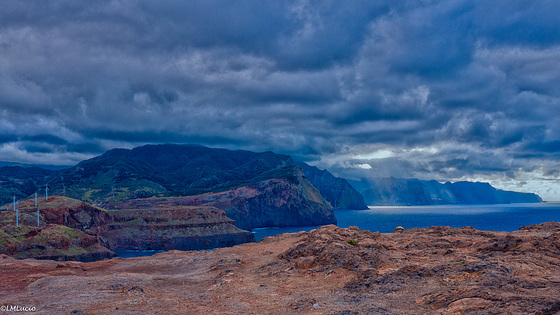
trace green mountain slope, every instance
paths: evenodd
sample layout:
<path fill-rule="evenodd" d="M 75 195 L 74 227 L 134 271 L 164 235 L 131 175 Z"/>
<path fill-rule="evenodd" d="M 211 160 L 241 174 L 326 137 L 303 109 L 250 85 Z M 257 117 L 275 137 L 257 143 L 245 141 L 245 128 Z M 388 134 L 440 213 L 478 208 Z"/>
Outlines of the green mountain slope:
<path fill-rule="evenodd" d="M 156 197 L 165 198 L 203 195 L 201 205 L 205 194 L 222 193 L 221 199 L 231 199 L 220 208 L 236 221 L 237 226 L 246 228 L 270 226 L 285 226 L 326 224 L 337 223 L 331 206 L 303 174 L 289 156 L 266 152 L 260 153 L 209 148 L 196 145 L 167 145 L 146 145 L 129 150 L 125 149 L 114 149 L 94 158 L 83 161 L 72 167 L 58 172 L 53 171 L 40 179 L 48 183 L 49 193 L 73 198 L 95 204 L 107 205 L 134 200 Z M 28 184 L 29 188 L 21 193 L 22 197 L 30 196 L 40 184 L 38 175 L 44 175 L 39 172 Z M 21 181 L 15 177 L 25 177 L 23 173 L 19 175 L 11 169 L 10 181 Z M 245 187 L 254 187 L 241 190 L 250 194 L 241 193 L 237 195 L 226 193 Z"/>
<path fill-rule="evenodd" d="M 37 192 L 40 194 L 44 194 L 45 185 L 51 177 L 58 173 L 57 171 L 44 169 L 37 167 L 5 166 L 0 168 L 0 204 L 5 204 L 12 201 L 15 194 L 17 200 L 20 200 L 29 196 Z"/>
<path fill-rule="evenodd" d="M 285 178 L 292 176 L 295 165 L 289 156 L 275 154 L 271 152 L 257 153 L 246 151 L 233 151 L 222 149 L 215 149 L 193 145 L 147 145 L 130 150 L 120 149 L 111 150 L 100 156 L 81 162 L 75 166 L 61 172 L 51 180 L 50 186 L 56 193 L 91 202 L 117 201 L 154 196 L 186 196 L 227 190 L 252 184 L 271 178 Z"/>

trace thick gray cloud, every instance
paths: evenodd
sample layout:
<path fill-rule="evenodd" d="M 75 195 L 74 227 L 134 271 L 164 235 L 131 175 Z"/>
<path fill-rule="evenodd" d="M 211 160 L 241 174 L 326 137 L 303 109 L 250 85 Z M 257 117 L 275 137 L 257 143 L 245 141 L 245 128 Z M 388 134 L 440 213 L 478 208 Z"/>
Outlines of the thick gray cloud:
<path fill-rule="evenodd" d="M 202 1 L 95 1 L 5 1 L 0 12 L 0 159 L 37 163 L 71 164 L 115 147 L 131 147 L 147 143 L 194 143 L 235 149 L 266 150 L 289 154 L 348 177 L 389 176 L 444 180 L 485 180 L 504 188 L 538 192 L 548 199 L 560 198 L 558 176 L 560 168 L 560 27 L 557 21 L 560 5 L 557 1 L 463 1 L 459 0 L 377 1 Z"/>

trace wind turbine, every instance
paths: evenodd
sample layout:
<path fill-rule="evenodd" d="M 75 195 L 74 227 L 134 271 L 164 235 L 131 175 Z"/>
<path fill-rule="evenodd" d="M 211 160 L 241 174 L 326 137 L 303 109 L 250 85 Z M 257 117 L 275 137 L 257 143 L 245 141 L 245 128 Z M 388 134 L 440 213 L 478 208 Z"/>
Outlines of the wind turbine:
<path fill-rule="evenodd" d="M 47 200 L 48 202 L 48 184 L 47 182 L 45 189 L 46 202 Z"/>
<path fill-rule="evenodd" d="M 35 206 L 37 209 L 37 226 L 39 226 L 39 209 L 37 205 L 37 192 L 35 192 Z"/>
<path fill-rule="evenodd" d="M 20 202 L 16 202 L 16 198 L 14 193 L 13 201 L 12 206 L 13 204 L 13 210 L 16 214 L 16 226 L 19 226 L 18 221 L 18 210 L 16 209 L 16 205 L 20 204 L 18 203 Z"/>
<path fill-rule="evenodd" d="M 13 208 L 14 213 L 16 211 L 16 207 L 14 207 L 20 203 L 18 202 L 16 202 L 16 198 L 14 193 L 13 200 L 13 204 L 12 202 Z"/>

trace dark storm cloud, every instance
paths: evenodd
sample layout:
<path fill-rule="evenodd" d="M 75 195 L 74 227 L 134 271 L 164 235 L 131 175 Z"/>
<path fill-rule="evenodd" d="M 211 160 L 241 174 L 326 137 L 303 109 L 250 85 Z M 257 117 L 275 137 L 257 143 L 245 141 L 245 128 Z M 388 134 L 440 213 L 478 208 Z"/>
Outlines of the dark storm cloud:
<path fill-rule="evenodd" d="M 560 135 L 560 26 L 557 20 L 560 8 L 558 1 L 498 1 L 488 2 L 459 0 L 375 1 L 227 1 L 95 1 L 4 1 L 0 16 L 0 159 L 40 163 L 70 164 L 115 147 L 130 147 L 146 143 L 179 142 L 285 153 L 331 169 L 344 176 L 394 176 L 441 180 L 495 176 L 530 184 L 529 177 L 556 180 Z"/>
<path fill-rule="evenodd" d="M 21 141 L 34 142 L 44 143 L 58 145 L 65 145 L 69 143 L 65 140 L 59 137 L 53 135 L 47 134 L 41 134 L 39 135 L 25 136 L 20 138 L 19 140 Z"/>
<path fill-rule="evenodd" d="M 560 12 L 560 3 L 552 0 L 536 1 L 515 1 L 499 0 L 501 1 L 485 2 L 479 3 L 475 11 L 475 21 L 479 31 L 478 35 L 483 37 L 492 44 L 525 45 L 529 45 L 539 47 L 553 47 L 560 43 L 560 27 L 557 22 L 557 13 Z"/>

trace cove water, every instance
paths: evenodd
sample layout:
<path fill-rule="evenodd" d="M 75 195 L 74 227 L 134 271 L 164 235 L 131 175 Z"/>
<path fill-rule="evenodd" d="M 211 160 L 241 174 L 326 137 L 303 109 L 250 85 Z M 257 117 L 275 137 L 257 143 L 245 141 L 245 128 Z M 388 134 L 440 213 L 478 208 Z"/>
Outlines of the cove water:
<path fill-rule="evenodd" d="M 392 232 L 398 225 L 406 228 L 418 228 L 434 226 L 446 226 L 457 227 L 470 226 L 480 230 L 499 231 L 512 231 L 517 230 L 522 226 L 552 221 L 560 221 L 560 203 L 540 203 L 536 204 L 513 204 L 491 205 L 464 205 L 410 206 L 373 206 L 366 210 L 334 210 L 339 227 L 358 226 L 361 230 L 377 231 L 384 233 Z M 310 227 L 270 228 L 253 230 L 257 241 L 269 236 L 285 233 L 291 233 L 301 231 L 309 231 L 319 226 Z"/>

